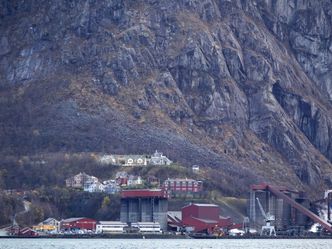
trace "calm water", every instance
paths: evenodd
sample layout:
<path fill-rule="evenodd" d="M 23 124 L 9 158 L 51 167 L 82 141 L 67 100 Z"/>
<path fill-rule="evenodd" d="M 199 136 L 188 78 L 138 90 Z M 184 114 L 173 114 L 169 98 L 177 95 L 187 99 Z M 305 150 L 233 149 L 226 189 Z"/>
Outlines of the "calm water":
<path fill-rule="evenodd" d="M 332 240 L 288 240 L 284 239 L 276 240 L 214 240 L 203 240 L 193 239 L 181 240 L 183 239 L 171 240 L 147 239 L 146 240 L 130 239 L 126 240 L 114 239 L 0 239 L 0 249 L 105 249 L 109 248 L 120 249 L 187 249 L 201 249 L 205 248 L 214 249 L 274 249 L 294 249 L 292 248 L 301 249 L 328 249 L 332 248 Z"/>

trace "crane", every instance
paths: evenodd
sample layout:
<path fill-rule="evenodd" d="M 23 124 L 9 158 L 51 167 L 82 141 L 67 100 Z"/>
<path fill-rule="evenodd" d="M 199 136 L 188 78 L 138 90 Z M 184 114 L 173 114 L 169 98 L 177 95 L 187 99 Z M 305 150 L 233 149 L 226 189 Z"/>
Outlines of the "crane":
<path fill-rule="evenodd" d="M 275 216 L 270 214 L 269 212 L 266 213 L 263 208 L 258 198 L 256 196 L 256 199 L 258 203 L 260 210 L 264 218 L 264 220 L 266 224 L 262 226 L 261 233 L 261 235 L 273 236 L 277 236 L 276 235 L 275 227 L 271 225 L 271 221 L 273 221 L 275 220 Z"/>

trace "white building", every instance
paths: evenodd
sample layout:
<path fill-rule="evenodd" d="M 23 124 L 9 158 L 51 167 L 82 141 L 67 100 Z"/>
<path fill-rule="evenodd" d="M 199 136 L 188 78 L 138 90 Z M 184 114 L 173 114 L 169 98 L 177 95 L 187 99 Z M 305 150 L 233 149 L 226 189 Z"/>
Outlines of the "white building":
<path fill-rule="evenodd" d="M 115 179 L 122 178 L 128 178 L 128 173 L 124 171 L 120 171 L 116 173 Z"/>
<path fill-rule="evenodd" d="M 138 222 L 136 223 L 132 223 L 132 227 L 136 227 L 138 228 L 140 233 L 162 233 L 161 227 L 159 222 Z"/>
<path fill-rule="evenodd" d="M 147 164 L 147 157 L 144 155 L 126 155 L 128 156 L 123 156 L 122 162 L 124 162 L 123 165 L 126 166 L 146 166 Z M 121 163 L 121 160 L 120 161 Z"/>
<path fill-rule="evenodd" d="M 95 192 L 104 192 L 105 190 L 105 185 L 99 182 L 93 182 L 90 184 L 85 184 L 84 189 L 84 191 L 92 193 Z"/>
<path fill-rule="evenodd" d="M 151 157 L 149 163 L 153 165 L 168 165 L 172 164 L 172 161 L 165 156 L 160 152 L 159 152 L 156 150 L 154 154 Z"/>
<path fill-rule="evenodd" d="M 192 172 L 195 173 L 199 173 L 200 169 L 199 165 L 193 165 L 192 168 Z"/>
<path fill-rule="evenodd" d="M 40 224 L 51 225 L 58 227 L 59 227 L 60 223 L 61 222 L 54 218 L 47 218 L 47 219 L 40 223 Z"/>
<path fill-rule="evenodd" d="M 101 156 L 99 160 L 101 164 L 110 165 L 108 164 L 115 165 L 117 162 L 115 156 L 111 155 L 105 155 Z"/>
<path fill-rule="evenodd" d="M 105 185 L 112 184 L 116 184 L 116 180 L 114 179 L 111 179 L 103 181 L 104 186 Z"/>
<path fill-rule="evenodd" d="M 161 153 L 162 152 L 155 151 L 155 153 L 150 156 L 148 155 L 116 155 L 106 154 L 102 156 L 98 159 L 101 164 L 109 165 L 128 166 L 146 166 L 150 164 L 153 165 L 169 165 L 173 162 Z"/>
<path fill-rule="evenodd" d="M 96 226 L 96 233 L 124 233 L 124 227 L 128 226 L 126 225 L 128 224 L 123 222 L 117 221 L 99 221 Z"/>
<path fill-rule="evenodd" d="M 94 182 L 98 182 L 98 178 L 93 176 L 88 175 L 85 173 L 80 172 L 79 174 L 73 176 L 66 179 L 66 185 L 67 187 L 78 188 L 85 188 L 86 185 L 89 185 Z"/>
<path fill-rule="evenodd" d="M 129 175 L 127 183 L 127 186 L 139 185 L 143 184 L 143 181 L 141 177 L 140 176 L 130 175 Z"/>
<path fill-rule="evenodd" d="M 108 180 L 110 181 L 105 181 L 104 184 L 105 186 L 104 191 L 109 194 L 115 194 L 121 191 L 120 185 L 119 187 L 115 180 Z"/>

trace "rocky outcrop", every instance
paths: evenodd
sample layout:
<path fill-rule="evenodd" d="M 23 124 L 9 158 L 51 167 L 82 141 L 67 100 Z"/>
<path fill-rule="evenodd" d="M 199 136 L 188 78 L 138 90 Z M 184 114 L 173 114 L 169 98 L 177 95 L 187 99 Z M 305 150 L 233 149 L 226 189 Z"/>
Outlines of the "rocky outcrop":
<path fill-rule="evenodd" d="M 331 129 L 332 125 L 331 120 L 322 110 L 309 100 L 305 100 L 299 95 L 288 92 L 284 90 L 280 87 L 279 83 L 273 84 L 273 93 L 276 98 L 285 111 L 291 116 L 297 125 L 301 130 L 319 151 L 323 153 L 327 158 L 332 159 L 331 151 Z"/>
<path fill-rule="evenodd" d="M 329 69 L 332 65 L 331 36 L 332 6 L 332 2 L 328 0 L 319 2 L 315 1 L 291 1 L 278 1 L 274 4 L 273 1 L 267 1 L 262 5 L 261 12 L 265 18 L 263 18 L 269 29 L 281 40 L 288 42 L 303 70 L 313 81 L 317 86 L 326 96 L 331 103 L 332 95 L 331 73 Z"/>
<path fill-rule="evenodd" d="M 258 10 L 265 24 L 274 35 L 280 40 L 287 43 L 290 47 L 297 61 L 301 66 L 301 68 L 315 85 L 315 89 L 321 93 L 313 92 L 309 93 L 305 96 L 297 96 L 291 101 L 292 92 L 278 97 L 282 106 L 294 120 L 298 126 L 315 146 L 320 151 L 331 161 L 331 136 L 329 132 L 331 128 L 331 102 L 332 98 L 331 91 L 331 73 L 329 69 L 332 65 L 332 52 L 330 49 L 331 41 L 332 1 L 323 1 L 319 2 L 315 1 L 265 1 L 260 3 Z M 310 95 L 318 96 L 317 95 L 324 95 L 319 98 L 320 102 L 326 102 L 322 106 L 311 100 Z M 297 107 L 293 107 L 294 101 L 299 102 Z M 287 89 L 278 91 L 278 93 L 287 91 Z M 287 103 L 284 98 L 291 100 Z M 293 93 L 297 93 L 296 89 Z"/>
<path fill-rule="evenodd" d="M 0 2 L 0 99 L 2 106 L 0 123 L 3 128 L 0 133 L 2 154 L 21 154 L 60 151 L 150 152 L 160 148 L 173 159 L 186 165 L 199 164 L 215 173 L 213 177 L 220 177 L 220 188 L 231 195 L 244 194 L 248 184 L 263 181 L 306 189 L 314 193 L 332 183 L 332 135 L 331 66 L 331 5 L 329 0 L 320 4 L 315 1 L 215 1 L 211 0 L 199 1 L 186 0 L 176 1 L 127 1 L 123 0 L 101 1 L 44 1 L 4 1 Z M 241 182 L 241 188 L 234 187 Z"/>

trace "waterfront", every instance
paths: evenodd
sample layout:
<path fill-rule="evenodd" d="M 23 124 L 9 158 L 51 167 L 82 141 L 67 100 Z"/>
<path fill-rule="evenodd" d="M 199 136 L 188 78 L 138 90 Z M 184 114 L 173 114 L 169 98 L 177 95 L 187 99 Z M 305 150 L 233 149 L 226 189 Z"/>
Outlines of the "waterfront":
<path fill-rule="evenodd" d="M 55 249 L 102 249 L 106 248 L 117 249 L 176 249 L 203 249 L 207 248 L 212 249 L 266 249 L 264 248 L 275 249 L 283 248 L 292 249 L 298 248 L 305 249 L 321 249 L 332 248 L 332 240 L 326 239 L 301 239 L 297 240 L 293 239 L 280 239 L 276 240 L 270 239 L 252 239 L 240 240 L 236 239 L 220 240 L 208 240 L 186 239 L 171 240 L 149 239 L 131 239 L 127 240 L 117 239 L 0 239 L 0 249 L 46 249 L 50 248 Z"/>

